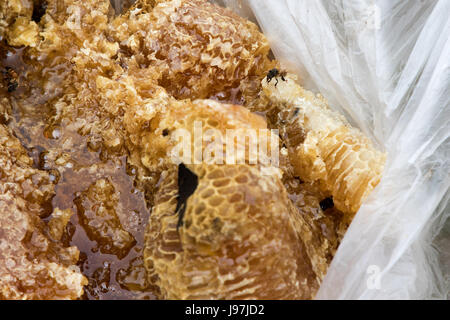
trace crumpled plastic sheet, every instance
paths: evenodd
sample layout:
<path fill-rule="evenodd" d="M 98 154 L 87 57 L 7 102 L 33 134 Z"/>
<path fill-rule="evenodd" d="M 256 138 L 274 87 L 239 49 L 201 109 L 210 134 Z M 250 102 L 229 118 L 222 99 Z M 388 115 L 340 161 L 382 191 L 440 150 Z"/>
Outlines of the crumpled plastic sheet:
<path fill-rule="evenodd" d="M 284 68 L 297 74 L 306 88 L 323 94 L 329 101 L 331 107 L 343 113 L 351 123 L 359 128 L 389 155 L 381 182 L 361 207 L 346 234 L 333 260 L 316 298 L 323 299 L 448 299 L 450 278 L 450 79 L 450 1 L 446 0 L 358 0 L 216 0 L 243 16 L 257 22 L 269 40 L 274 54 Z"/>

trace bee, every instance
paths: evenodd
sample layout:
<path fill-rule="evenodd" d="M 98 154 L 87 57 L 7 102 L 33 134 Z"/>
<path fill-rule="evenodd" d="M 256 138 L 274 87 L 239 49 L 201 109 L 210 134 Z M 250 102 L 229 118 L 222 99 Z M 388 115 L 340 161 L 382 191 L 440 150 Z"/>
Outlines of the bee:
<path fill-rule="evenodd" d="M 272 69 L 267 73 L 267 82 L 270 83 L 270 82 L 274 77 L 276 80 L 275 86 L 277 86 L 278 82 L 278 78 L 276 77 L 280 76 L 283 81 L 286 81 L 285 77 L 287 73 L 286 71 L 281 71 L 276 68 Z"/>

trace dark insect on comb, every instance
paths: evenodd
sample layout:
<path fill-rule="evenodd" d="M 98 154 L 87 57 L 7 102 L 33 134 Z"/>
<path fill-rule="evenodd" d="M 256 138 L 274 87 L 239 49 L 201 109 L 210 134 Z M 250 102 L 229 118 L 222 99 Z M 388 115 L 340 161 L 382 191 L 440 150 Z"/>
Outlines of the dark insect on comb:
<path fill-rule="evenodd" d="M 332 208 L 334 207 L 334 203 L 332 197 L 328 197 L 324 199 L 319 203 L 322 210 L 324 211 L 330 208 Z"/>
<path fill-rule="evenodd" d="M 268 83 L 272 81 L 271 80 L 279 74 L 279 70 L 275 68 L 273 69 L 272 69 L 268 72 L 267 77 L 267 81 Z"/>
<path fill-rule="evenodd" d="M 183 220 L 186 209 L 186 203 L 188 199 L 195 191 L 198 185 L 198 177 L 191 171 L 182 163 L 178 166 L 178 193 L 176 210 L 178 217 L 177 229 L 183 225 Z"/>
<path fill-rule="evenodd" d="M 271 69 L 267 74 L 266 80 L 269 84 L 274 77 L 276 81 L 275 86 L 278 84 L 278 79 L 275 77 L 280 76 L 283 81 L 286 81 L 285 77 L 286 75 L 286 71 L 281 71 L 275 68 L 273 69 Z"/>

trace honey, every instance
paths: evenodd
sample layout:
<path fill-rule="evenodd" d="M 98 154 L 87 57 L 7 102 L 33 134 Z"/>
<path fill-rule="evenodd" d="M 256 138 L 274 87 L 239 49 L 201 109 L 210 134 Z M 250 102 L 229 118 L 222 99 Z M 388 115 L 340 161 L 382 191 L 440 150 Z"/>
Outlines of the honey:
<path fill-rule="evenodd" d="M 283 110 L 281 102 L 264 93 L 265 76 L 279 63 L 270 59 L 268 41 L 255 25 L 229 11 L 202 0 L 139 0 L 122 14 L 116 14 L 107 0 L 7 1 L 0 4 L 0 70 L 4 75 L 0 82 L 0 99 L 1 138 L 12 142 L 30 173 L 17 194 L 25 208 L 21 212 L 35 221 L 37 233 L 58 252 L 51 267 L 73 275 L 72 287 L 51 280 L 38 287 L 24 287 L 7 280 L 7 276 L 0 272 L 0 284 L 9 290 L 1 298 L 157 299 L 166 298 L 224 298 L 310 299 L 314 296 L 347 226 L 339 207 L 322 211 L 319 202 L 330 196 L 330 190 L 307 176 L 291 158 L 292 151 L 305 143 L 309 132 L 298 121 L 291 121 L 295 109 Z M 178 128 L 192 132 L 195 120 L 202 120 L 211 130 L 280 128 L 280 143 L 289 155 L 282 155 L 279 169 L 269 164 L 249 165 L 247 157 L 241 165 L 185 165 L 198 179 L 198 184 L 180 204 L 179 167 L 168 157 L 174 146 L 173 134 Z M 0 174 L 2 189 L 22 168 L 10 167 Z M 0 256 L 0 266 L 6 265 L 7 257 Z M 13 206 L 10 202 L 0 199 L 0 205 Z M 21 248 L 20 255 L 26 255 L 28 248 Z M 40 257 L 43 267 L 49 258 Z M 12 146 L 4 145 L 5 155 Z M 186 210 L 180 215 L 181 204 Z"/>

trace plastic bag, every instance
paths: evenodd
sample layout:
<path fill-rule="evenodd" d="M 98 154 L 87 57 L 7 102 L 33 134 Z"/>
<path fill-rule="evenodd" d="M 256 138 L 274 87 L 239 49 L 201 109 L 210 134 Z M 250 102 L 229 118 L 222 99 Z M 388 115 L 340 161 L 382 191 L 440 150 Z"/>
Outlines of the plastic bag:
<path fill-rule="evenodd" d="M 381 182 L 359 210 L 340 246 L 317 295 L 317 299 L 404 299 L 445 298 L 449 295 L 450 250 L 450 105 L 450 0 L 409 1 L 401 0 L 364 0 L 358 1 L 322 0 L 218 0 L 243 16 L 257 21 L 270 42 L 275 56 L 287 70 L 297 73 L 306 89 L 320 92 L 330 101 L 330 106 L 342 112 L 352 124 L 358 127 L 389 155 Z"/>

